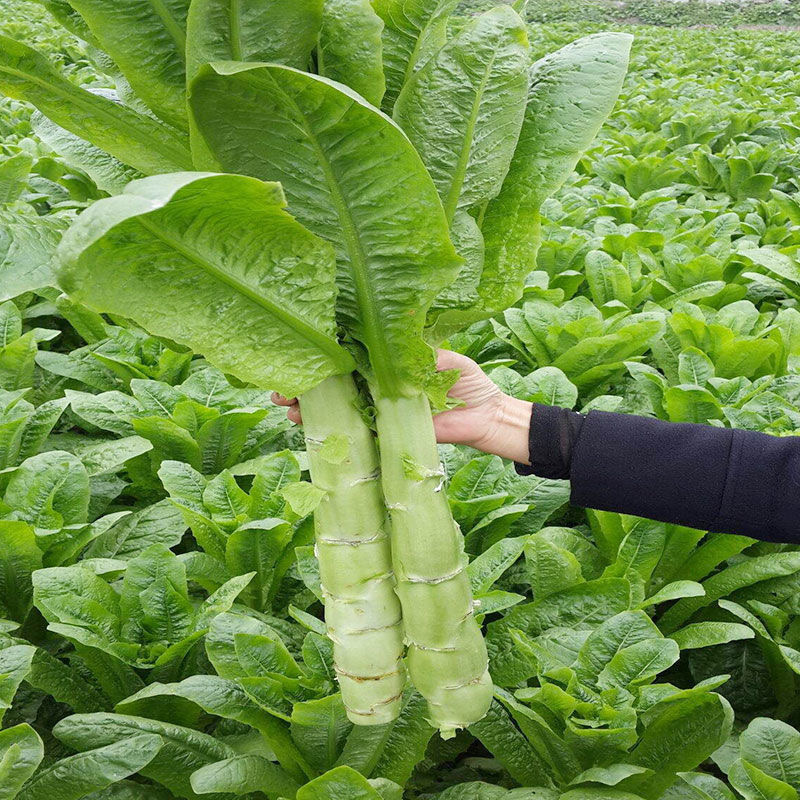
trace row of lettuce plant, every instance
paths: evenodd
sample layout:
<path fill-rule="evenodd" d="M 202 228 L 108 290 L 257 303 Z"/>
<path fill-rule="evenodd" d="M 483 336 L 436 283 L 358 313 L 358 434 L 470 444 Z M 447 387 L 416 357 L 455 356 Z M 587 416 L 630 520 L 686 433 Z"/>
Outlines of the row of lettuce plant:
<path fill-rule="evenodd" d="M 35 798 L 70 785 L 71 796 L 162 797 L 153 781 L 178 798 L 194 794 L 262 792 L 274 797 L 396 797 L 418 763 L 416 782 L 424 781 L 426 761 L 447 762 L 473 745 L 467 733 L 437 745 L 420 697 L 406 693 L 397 723 L 351 728 L 336 688 L 336 673 L 324 628 L 308 613 L 323 596 L 308 515 L 321 497 L 300 475 L 310 463 L 280 450 L 299 445 L 266 409 L 265 393 L 235 387 L 203 360 L 121 323 L 129 310 L 105 319 L 47 289 L 3 306 L 10 345 L 32 332 L 21 346 L 5 351 L 8 389 L 7 419 L 22 433 L 9 452 L 4 535 L 20 586 L 36 587 L 27 599 L 10 585 L 5 592 L 9 620 L 3 642 L 12 728 L 4 743 L 9 791 Z M 603 515 L 592 518 L 592 537 L 579 528 L 546 528 L 533 537 L 518 534 L 541 526 L 567 500 L 563 486 L 516 477 L 495 458 L 466 461 L 460 452 L 446 449 L 447 499 L 475 558 L 467 573 L 481 613 L 489 615 L 490 670 L 501 688 L 486 720 L 470 727 L 496 759 L 466 758 L 446 797 L 728 797 L 731 791 L 717 778 L 692 771 L 727 738 L 732 715 L 717 690 L 735 700 L 714 661 L 721 648 L 747 646 L 748 656 L 771 652 L 776 686 L 792 693 L 793 634 L 780 612 L 792 602 L 793 554 L 750 550 L 736 570 L 737 555 L 753 543 Z M 788 725 L 759 718 L 732 752 L 713 756 L 735 790 L 746 798 L 772 791 L 791 798 L 797 741 Z M 608 383 L 571 380 L 528 342 L 515 341 L 505 364 L 528 352 L 513 374 L 503 366 L 493 376 L 520 394 L 557 390 L 583 404 Z M 54 731 L 69 750 L 48 737 L 44 765 L 23 788 L 41 752 L 28 726 L 12 725 L 45 697 L 51 698 L 38 728 L 64 716 L 62 702 L 79 714 Z M 724 391 L 713 372 L 698 372 L 691 353 L 684 355 L 678 379 Z M 130 497 L 150 505 L 132 515 L 108 513 L 122 482 Z M 766 406 L 767 418 L 724 416 L 735 424 L 787 426 Z M 340 472 L 342 441 L 331 438 L 321 464 Z M 64 353 L 50 345 L 58 329 L 87 345 Z M 631 360 L 607 370 L 610 380 L 642 377 Z M 654 678 L 666 669 L 680 687 L 702 680 L 693 695 Z M 617 629 L 636 636 L 595 657 Z M 496 785 L 463 783 L 495 773 L 499 762 L 506 776 Z M 640 413 L 665 413 L 654 392 Z M 599 606 L 596 617 L 574 617 L 579 606 Z M 687 736 L 698 718 L 706 722 L 705 735 Z M 760 328 L 735 329 L 736 335 L 762 338 Z M 652 335 L 633 357 L 657 350 Z M 535 299 L 542 282 L 539 276 L 524 291 Z M 509 777 L 517 784 L 550 788 L 507 790 Z M 787 387 L 784 420 L 795 401 Z M 643 657 L 655 659 L 650 673 L 642 666 Z M 653 614 L 662 633 L 646 624 Z M 791 716 L 791 701 L 778 714 Z"/>

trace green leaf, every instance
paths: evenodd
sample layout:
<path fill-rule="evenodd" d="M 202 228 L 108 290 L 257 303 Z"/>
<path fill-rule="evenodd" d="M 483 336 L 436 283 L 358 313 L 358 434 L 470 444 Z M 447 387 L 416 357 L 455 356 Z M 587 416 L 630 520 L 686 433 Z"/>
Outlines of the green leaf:
<path fill-rule="evenodd" d="M 296 561 L 296 567 L 301 579 L 305 585 L 314 595 L 320 602 L 324 602 L 324 598 L 322 590 L 319 563 L 316 555 L 314 545 L 295 547 Z"/>
<path fill-rule="evenodd" d="M 58 74 L 44 57 L 25 45 L 5 37 L 0 37 L 0 90 L 7 96 L 28 101 L 59 126 L 87 140 L 121 161 L 144 173 L 157 173 L 192 168 L 192 163 L 186 141 L 171 128 L 101 95 L 81 89 Z M 142 53 L 152 53 L 150 43 L 141 44 Z M 118 30 L 126 38 L 129 32 L 126 25 Z M 116 15 L 106 14 L 107 22 L 112 25 Z"/>
<path fill-rule="evenodd" d="M 131 422 L 132 418 L 141 414 L 142 409 L 135 399 L 124 393 L 117 391 L 104 392 L 100 394 L 91 394 L 67 389 L 65 394 L 70 403 L 71 410 L 81 419 L 103 430 L 107 430 L 120 436 L 126 436 L 134 433 Z"/>
<path fill-rule="evenodd" d="M 218 674 L 227 679 L 235 679 L 247 677 L 247 673 L 240 663 L 235 648 L 235 635 L 240 634 L 252 634 L 265 636 L 272 639 L 280 639 L 279 634 L 266 623 L 254 617 L 233 613 L 222 613 L 211 621 L 209 632 L 206 636 L 205 644 L 208 657 Z"/>
<path fill-rule="evenodd" d="M 47 438 L 60 418 L 68 403 L 66 397 L 45 402 L 38 406 L 26 421 L 20 437 L 16 461 L 21 461 L 38 454 L 43 448 Z"/>
<path fill-rule="evenodd" d="M 571 790 L 559 796 L 559 800 L 643 800 L 642 796 L 630 792 L 613 789 L 587 788 L 580 788 Z"/>
<path fill-rule="evenodd" d="M 710 420 L 723 418 L 724 414 L 721 404 L 708 389 L 688 385 L 669 387 L 664 394 L 664 407 L 671 422 L 679 422 L 701 424 L 707 424 Z"/>
<path fill-rule="evenodd" d="M 406 83 L 395 105 L 394 118 L 407 134 L 422 158 L 437 188 L 450 224 L 458 208 L 469 208 L 486 202 L 498 194 L 512 159 L 523 120 L 528 89 L 528 44 L 524 23 L 510 7 L 501 6 L 479 16 L 469 24 Z"/>
<path fill-rule="evenodd" d="M 275 577 L 275 565 L 292 540 L 293 530 L 289 523 L 275 519 L 253 521 L 239 528 L 228 537 L 226 545 L 226 565 L 231 574 L 238 575 L 250 570 L 255 572 L 254 578 L 243 592 L 242 600 L 257 610 L 266 610 Z"/>
<path fill-rule="evenodd" d="M 141 641 L 146 631 L 151 630 L 156 639 L 162 638 L 172 642 L 188 634 L 189 622 L 192 611 L 188 596 L 184 566 L 168 548 L 161 544 L 153 544 L 130 561 L 125 573 L 119 595 L 119 606 L 125 638 L 130 641 Z"/>
<path fill-rule="evenodd" d="M 477 593 L 473 595 L 475 604 L 475 614 L 480 615 L 492 614 L 511 607 L 525 600 L 525 596 L 520 594 L 498 590 L 494 590 L 484 593 Z"/>
<path fill-rule="evenodd" d="M 562 626 L 588 627 L 601 622 L 616 613 L 627 610 L 629 601 L 629 585 L 627 581 L 617 578 L 605 578 L 576 585 L 541 600 L 515 608 L 501 621 L 492 625 L 506 627 L 516 627 L 530 635 L 536 636 L 553 627 Z"/>
<path fill-rule="evenodd" d="M 581 769 L 581 764 L 575 752 L 550 726 L 546 720 L 535 711 L 518 702 L 508 693 L 498 689 L 496 693 L 497 698 L 508 710 L 524 735 L 540 756 L 550 765 L 557 783 L 562 784 L 569 782 Z"/>
<path fill-rule="evenodd" d="M 586 254 L 585 267 L 586 277 L 592 297 L 596 305 L 601 306 L 617 300 L 627 306 L 631 306 L 633 295 L 633 289 L 630 274 L 623 264 L 617 261 L 604 251 L 594 250 Z"/>
<path fill-rule="evenodd" d="M 341 695 L 337 694 L 317 700 L 312 700 L 295 704 L 291 714 L 291 727 L 292 737 L 300 750 L 315 770 L 320 773 L 333 767 L 339 757 L 346 738 L 353 726 L 347 718 Z"/>
<path fill-rule="evenodd" d="M 614 786 L 633 775 L 639 775 L 647 772 L 646 768 L 629 764 L 622 763 L 618 763 L 607 767 L 594 767 L 586 770 L 573 779 L 572 785 L 578 785 L 584 783 L 600 783 L 609 786 Z"/>
<path fill-rule="evenodd" d="M 0 239 L 0 301 L 6 301 L 27 292 L 55 285 L 53 257 L 62 233 L 72 219 L 69 215 L 51 214 L 43 217 L 25 206 L 18 206 L 13 210 L 0 209 L 0 227 L 4 234 Z M 4 87 L 0 77 L 0 90 Z"/>
<path fill-rule="evenodd" d="M 0 800 L 14 800 L 25 783 L 34 773 L 41 762 L 44 754 L 44 746 L 38 734 L 27 724 L 21 724 L 16 726 L 0 731 Z"/>
<path fill-rule="evenodd" d="M 67 704 L 75 711 L 81 713 L 105 710 L 108 706 L 108 700 L 102 692 L 86 680 L 86 674 L 74 665 L 63 662 L 40 647 L 35 653 L 31 666 L 31 670 L 26 679 L 29 684 L 51 696 L 58 702 Z"/>
<path fill-rule="evenodd" d="M 796 284 L 800 284 L 800 266 L 790 256 L 773 249 L 764 247 L 764 248 L 748 249 L 745 255 L 757 265 L 778 276 Z"/>
<path fill-rule="evenodd" d="M 702 597 L 682 599 L 660 617 L 660 626 L 666 634 L 674 631 L 693 616 L 700 609 L 713 603 L 739 589 L 766 580 L 795 573 L 800 569 L 800 553 L 786 552 L 750 558 L 725 569 L 706 580 L 703 584 L 706 594 Z"/>
<path fill-rule="evenodd" d="M 691 624 L 670 634 L 670 638 L 677 642 L 681 650 L 693 649 L 716 645 L 734 641 L 754 638 L 755 634 L 751 628 L 737 623 L 731 623 L 710 621 Z"/>
<path fill-rule="evenodd" d="M 297 793 L 297 800 L 352 800 L 381 800 L 381 795 L 370 784 L 367 779 L 351 768 L 346 766 L 340 766 L 329 771 L 300 788 Z"/>
<path fill-rule="evenodd" d="M 186 19 L 189 7 L 189 0 L 162 0 L 143 4 L 132 0 L 122 0 L 115 4 L 114 14 L 110 14 L 102 0 L 70 0 L 70 5 L 80 14 L 103 51 L 113 59 L 115 65 L 125 77 L 138 98 L 142 99 L 159 117 L 177 128 L 186 128 L 185 79 Z"/>
<path fill-rule="evenodd" d="M 192 86 L 190 104 L 200 133 L 223 169 L 281 181 L 295 217 L 314 233 L 336 245 L 340 292 L 337 305 L 339 316 L 349 333 L 367 346 L 378 386 L 389 396 L 426 383 L 433 364 L 432 353 L 420 338 L 426 312 L 437 292 L 452 279 L 460 262 L 449 239 L 447 223 L 432 182 L 410 142 L 398 128 L 354 92 L 324 78 L 273 65 L 218 64 L 204 68 Z M 254 125 L 262 132 L 254 141 L 251 131 Z"/>
<path fill-rule="evenodd" d="M 383 57 L 386 80 L 386 92 L 384 98 L 384 108 L 389 114 L 404 85 L 446 42 L 448 18 L 459 0 L 372 0 L 373 7 L 384 22 L 383 39 Z"/>
<path fill-rule="evenodd" d="M 470 563 L 467 569 L 473 593 L 478 594 L 488 591 L 491 587 L 510 566 L 515 563 L 524 550 L 527 540 L 526 536 L 503 539 L 490 547 Z"/>
<path fill-rule="evenodd" d="M 194 772 L 191 777 L 192 788 L 197 794 L 222 793 L 231 793 L 238 796 L 252 792 L 263 792 L 269 800 L 279 800 L 283 797 L 294 797 L 300 785 L 280 768 L 264 757 L 254 754 L 246 754 L 205 766 Z"/>
<path fill-rule="evenodd" d="M 49 800 L 55 796 L 62 800 L 78 800 L 93 791 L 98 791 L 141 770 L 151 762 L 162 746 L 162 740 L 158 735 L 143 734 L 119 741 L 103 747 L 66 758 L 38 772 L 26 785 L 18 796 L 19 800 Z"/>
<path fill-rule="evenodd" d="M 38 528 L 60 528 L 63 524 L 86 523 L 90 493 L 88 473 L 82 463 L 73 455 L 64 451 L 53 450 L 29 458 L 12 474 L 6 489 L 4 500 L 12 508 L 17 510 L 21 518 Z"/>
<path fill-rule="evenodd" d="M 280 517 L 284 510 L 285 502 L 279 494 L 280 490 L 288 484 L 299 481 L 301 477 L 301 471 L 296 457 L 290 451 L 287 450 L 270 454 L 258 464 L 250 492 L 251 502 L 250 517 L 256 519 L 260 519 L 272 517 Z"/>
<path fill-rule="evenodd" d="M 684 772 L 685 773 L 678 773 L 683 782 L 697 791 L 696 800 L 736 800 L 732 792 L 725 783 L 719 779 L 705 773 L 696 772 L 698 773 Z M 692 795 L 689 800 L 695 800 L 695 795 Z M 682 788 L 682 784 L 675 784 Z"/>
<path fill-rule="evenodd" d="M 15 620 L 21 623 L 25 621 L 31 608 L 33 595 L 32 573 L 42 566 L 42 555 L 36 543 L 36 538 L 33 530 L 27 523 L 16 521 L 0 521 L 0 616 Z"/>
<path fill-rule="evenodd" d="M 538 600 L 583 582 L 580 564 L 574 554 L 535 534 L 525 545 L 526 576 L 531 587 L 533 596 Z"/>
<path fill-rule="evenodd" d="M 484 719 L 470 726 L 470 731 L 500 762 L 514 780 L 523 785 L 546 785 L 551 783 L 551 768 L 514 723 L 508 711 L 495 700 Z"/>
<path fill-rule="evenodd" d="M 383 68 L 381 35 L 384 27 L 383 22 L 374 10 L 370 0 L 324 0 L 322 22 L 317 53 L 318 73 L 347 85 L 361 95 L 374 106 L 380 107 L 386 86 Z"/>
<path fill-rule="evenodd" d="M 60 721 L 53 730 L 55 736 L 73 749 L 83 752 L 125 741 L 140 734 L 155 734 L 163 740 L 163 746 L 147 766 L 139 770 L 141 774 L 160 783 L 176 795 L 191 800 L 195 800 L 196 796 L 190 787 L 190 775 L 197 769 L 208 764 L 234 757 L 236 753 L 232 748 L 206 734 L 181 726 L 144 718 L 117 714 L 99 713 L 72 716 Z"/>
<path fill-rule="evenodd" d="M 697 348 L 691 347 L 682 351 L 679 356 L 679 379 L 682 384 L 705 386 L 708 381 L 715 376 L 715 370 L 713 362 L 705 353 Z"/>
<path fill-rule="evenodd" d="M 743 796 L 747 800 L 797 800 L 798 794 L 796 790 L 788 784 L 764 772 L 744 759 L 738 759 L 731 767 L 728 774 L 729 781 Z"/>
<path fill-rule="evenodd" d="M 614 686 L 622 688 L 629 688 L 648 682 L 678 661 L 681 653 L 677 643 L 670 639 L 648 639 L 624 648 L 614 655 L 598 676 L 598 684 L 602 686 Z"/>
<path fill-rule="evenodd" d="M 264 409 L 240 409 L 225 412 L 203 424 L 197 432 L 197 441 L 201 451 L 202 471 L 207 474 L 215 474 L 226 468 L 234 466 L 239 460 L 253 430 L 267 417 L 268 411 Z"/>
<path fill-rule="evenodd" d="M 236 0 L 192 0 L 188 16 L 186 51 L 188 75 L 192 78 L 203 64 L 223 61 L 268 62 L 283 64 L 300 69 L 307 69 L 320 29 L 323 0 L 272 0 L 268 3 Z"/>
<path fill-rule="evenodd" d="M 689 597 L 699 597 L 704 595 L 705 591 L 701 584 L 694 581 L 686 580 L 679 580 L 666 585 L 653 595 L 647 598 L 641 603 L 640 607 L 645 608 L 673 600 Z"/>
<path fill-rule="evenodd" d="M 249 497 L 239 486 L 230 472 L 224 470 L 209 481 L 203 492 L 203 502 L 205 506 L 211 513 L 216 522 L 231 523 L 236 522 L 246 517 L 249 505 Z"/>
<path fill-rule="evenodd" d="M 154 333 L 191 347 L 224 370 L 244 380 L 275 388 L 290 396 L 301 393 L 330 375 L 352 369 L 352 358 L 334 341 L 333 260 L 329 247 L 302 229 L 285 211 L 281 187 L 244 177 L 190 173 L 150 178 L 130 184 L 123 195 L 98 202 L 84 213 L 62 241 L 60 280 L 66 292 L 95 310 L 128 316 Z M 240 336 L 245 324 L 249 336 Z"/>
<path fill-rule="evenodd" d="M 99 188 L 111 194 L 121 193 L 128 182 L 142 176 L 141 172 L 109 154 L 85 139 L 74 130 L 68 130 L 37 111 L 32 117 L 31 122 L 37 137 L 74 165 L 85 171 L 95 182 Z M 142 165 L 147 162 L 136 161 Z M 114 152 L 122 152 L 119 148 Z M 185 155 L 181 163 L 185 162 Z"/>
<path fill-rule="evenodd" d="M 625 611 L 608 618 L 590 634 L 580 651 L 574 668 L 581 679 L 596 678 L 613 659 L 627 648 L 644 641 L 662 639 L 660 632 L 647 614 L 642 611 Z"/>
<path fill-rule="evenodd" d="M 3 161 L 0 165 L 0 205 L 9 204 L 17 201 L 26 185 L 33 164 L 33 160 L 30 155 L 21 152 Z"/>
<path fill-rule="evenodd" d="M 693 770 L 726 741 L 732 728 L 733 712 L 727 702 L 719 695 L 707 692 L 664 704 L 663 710 L 647 727 L 638 744 L 626 759 L 630 763 L 652 769 L 656 775 L 634 780 L 631 789 L 655 797 L 674 781 L 676 773 Z"/>
<path fill-rule="evenodd" d="M 111 440 L 102 440 L 98 441 L 86 440 L 73 449 L 73 453 L 78 456 L 85 466 L 90 477 L 121 471 L 130 460 L 152 450 L 154 445 L 142 437 L 134 436 Z"/>
<path fill-rule="evenodd" d="M 382 777 L 368 779 L 368 783 L 377 791 L 382 800 L 403 800 L 403 787 Z"/>
<path fill-rule="evenodd" d="M 178 683 L 166 684 L 155 683 L 150 685 L 118 704 L 117 711 L 136 716 L 137 712 L 160 715 L 169 720 L 174 719 L 187 701 L 206 712 L 251 726 L 261 732 L 280 761 L 283 767 L 291 771 L 293 776 L 302 778 L 310 769 L 290 737 L 287 726 L 258 707 L 235 681 L 228 680 L 212 675 L 195 675 Z"/>
<path fill-rule="evenodd" d="M 288 677 L 300 677 L 301 673 L 299 668 L 280 638 L 248 633 L 239 633 L 234 636 L 234 645 L 237 657 L 247 675 L 255 677 L 265 674 L 274 673 L 282 674 Z"/>
<path fill-rule="evenodd" d="M 619 547 L 616 558 L 603 573 L 604 577 L 623 577 L 634 583 L 645 583 L 649 580 L 663 553 L 666 541 L 667 531 L 663 523 L 634 517 L 623 517 L 622 521 L 626 534 Z"/>
<path fill-rule="evenodd" d="M 470 782 L 454 785 L 449 787 L 443 792 L 436 796 L 437 800 L 506 800 L 509 796 L 509 791 L 500 787 L 495 785 L 479 782 Z M 551 799 L 542 797 L 541 800 L 549 800 Z M 536 795 L 530 800 L 537 800 Z"/>
<path fill-rule="evenodd" d="M 737 555 L 751 545 L 755 543 L 755 539 L 729 534 L 710 534 L 691 554 L 680 566 L 680 573 L 682 577 L 697 581 L 709 575 L 718 566 L 730 558 Z"/>
<path fill-rule="evenodd" d="M 537 62 L 531 69 L 529 98 L 518 146 L 499 195 L 488 204 L 482 228 L 486 245 L 486 261 L 478 292 L 480 299 L 464 322 L 490 315 L 513 304 L 521 295 L 524 278 L 535 259 L 539 244 L 539 208 L 544 199 L 555 192 L 571 173 L 584 150 L 589 146 L 616 102 L 626 72 L 632 36 L 620 33 L 604 33 L 582 38 Z"/>
<path fill-rule="evenodd" d="M 172 547 L 179 544 L 186 527 L 179 509 L 166 500 L 139 509 L 122 519 L 94 540 L 85 553 L 87 558 L 113 558 L 127 560 L 137 556 L 153 544 L 161 544 L 167 547 Z"/>
<path fill-rule="evenodd" d="M 0 348 L 3 348 L 22 335 L 22 317 L 21 313 L 15 304 L 10 300 L 0 304 Z"/>
<path fill-rule="evenodd" d="M 739 741 L 742 758 L 770 775 L 783 781 L 800 791 L 800 733 L 794 728 L 782 721 L 762 717 L 758 717 L 752 721 L 740 737 Z"/>
<path fill-rule="evenodd" d="M 319 505 L 322 500 L 325 496 L 325 492 L 313 484 L 306 482 L 299 482 L 286 485 L 280 491 L 281 496 L 284 498 L 288 506 L 298 518 L 304 518 L 313 512 Z"/>
<path fill-rule="evenodd" d="M 435 730 L 426 719 L 428 715 L 426 701 L 415 691 L 407 689 L 398 718 L 392 724 L 377 726 L 354 726 L 349 735 L 337 764 L 351 766 L 365 775 L 379 775 L 403 786 L 407 783 L 415 767 L 424 757 L 426 748 Z"/>
<path fill-rule="evenodd" d="M 0 723 L 6 711 L 10 708 L 19 687 L 30 671 L 33 657 L 35 653 L 35 648 L 27 645 L 13 645 L 0 650 Z"/>
<path fill-rule="evenodd" d="M 34 332 L 30 331 L 7 345 L 0 350 L 0 388 L 9 391 L 32 387 L 34 378 L 35 359 L 37 358 L 37 343 Z"/>
<path fill-rule="evenodd" d="M 552 628 L 563 628 L 590 629 L 608 618 L 627 610 L 630 604 L 630 586 L 626 580 L 613 578 L 585 582 L 553 594 L 536 602 L 516 606 L 503 619 L 489 624 L 487 639 L 492 677 L 499 686 L 512 686 L 518 684 L 523 673 L 527 678 L 536 673 L 529 653 L 522 650 L 513 635 L 515 630 L 528 637 L 537 637 Z"/>

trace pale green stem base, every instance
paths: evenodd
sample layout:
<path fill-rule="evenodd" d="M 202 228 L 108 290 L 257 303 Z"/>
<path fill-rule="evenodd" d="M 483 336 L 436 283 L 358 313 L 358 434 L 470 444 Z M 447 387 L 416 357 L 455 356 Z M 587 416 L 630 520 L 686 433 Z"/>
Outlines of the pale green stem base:
<path fill-rule="evenodd" d="M 452 516 L 444 489 L 445 475 L 439 459 L 429 404 L 426 395 L 421 394 L 408 398 L 380 398 L 376 403 L 384 494 L 392 518 L 392 555 L 409 651 L 407 660 L 411 677 L 417 689 L 428 701 L 432 721 L 446 737 L 482 718 L 491 704 L 493 686 L 488 670 L 487 650 L 479 627 L 474 617 L 474 605 L 466 569 L 467 563 L 462 535 Z"/>
<path fill-rule="evenodd" d="M 300 399 L 312 481 L 327 494 L 315 512 L 316 552 L 319 561 L 328 635 L 334 643 L 334 661 L 347 715 L 357 725 L 376 725 L 393 721 L 399 713 L 406 677 L 402 659 L 403 639 L 400 605 L 397 598 L 391 560 L 388 519 L 380 484 L 380 471 L 374 437 L 358 411 L 358 394 L 351 375 L 331 377 Z"/>

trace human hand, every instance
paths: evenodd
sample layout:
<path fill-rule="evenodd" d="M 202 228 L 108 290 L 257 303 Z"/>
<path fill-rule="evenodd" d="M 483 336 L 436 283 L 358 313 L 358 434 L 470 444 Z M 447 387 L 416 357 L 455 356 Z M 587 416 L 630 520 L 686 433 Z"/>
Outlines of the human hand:
<path fill-rule="evenodd" d="M 277 405 L 287 407 L 287 416 L 289 420 L 296 424 L 302 424 L 302 417 L 300 412 L 299 403 L 297 398 L 288 398 L 274 391 L 271 396 L 272 402 Z"/>
<path fill-rule="evenodd" d="M 442 371 L 455 369 L 460 371 L 460 376 L 449 392 L 449 396 L 461 401 L 463 405 L 437 414 L 433 420 L 438 442 L 468 445 L 484 452 L 498 455 L 522 463 L 529 463 L 528 441 L 531 411 L 531 404 L 504 394 L 471 358 L 448 350 L 439 350 L 437 356 L 437 370 Z M 302 418 L 297 398 L 288 398 L 274 392 L 271 399 L 278 405 L 287 407 L 287 416 L 293 423 L 302 424 Z"/>
<path fill-rule="evenodd" d="M 473 360 L 461 354 L 446 350 L 439 350 L 437 356 L 437 369 L 441 371 L 455 369 L 460 371 L 460 376 L 449 392 L 449 396 L 461 401 L 463 405 L 437 414 L 433 419 L 437 438 L 440 443 L 465 444 L 487 453 L 495 454 L 522 463 L 529 463 L 529 433 L 532 404 L 503 393 Z"/>

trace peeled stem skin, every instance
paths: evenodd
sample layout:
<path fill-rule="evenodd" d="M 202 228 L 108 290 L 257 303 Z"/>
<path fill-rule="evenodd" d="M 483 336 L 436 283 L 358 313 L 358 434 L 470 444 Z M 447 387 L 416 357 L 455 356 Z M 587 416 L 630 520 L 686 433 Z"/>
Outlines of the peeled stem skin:
<path fill-rule="evenodd" d="M 466 570 L 467 562 L 462 535 L 452 516 L 444 489 L 444 470 L 439 459 L 428 398 L 421 393 L 410 397 L 378 398 L 376 404 L 384 494 L 392 522 L 392 556 L 408 646 L 407 665 L 416 689 L 428 700 L 431 721 L 446 737 L 480 719 L 486 714 L 492 699 L 493 684 L 489 675 L 487 651 L 480 628 L 475 619 L 472 594 Z"/>
<path fill-rule="evenodd" d="M 312 482 L 327 494 L 315 511 L 316 548 L 325 603 L 325 617 L 328 634 L 334 644 L 334 662 L 348 718 L 358 725 L 388 724 L 398 716 L 406 677 L 403 662 L 403 638 L 401 614 L 392 568 L 388 520 L 380 483 L 380 471 L 374 436 L 359 412 L 357 391 L 351 374 L 328 378 L 300 399 Z"/>

